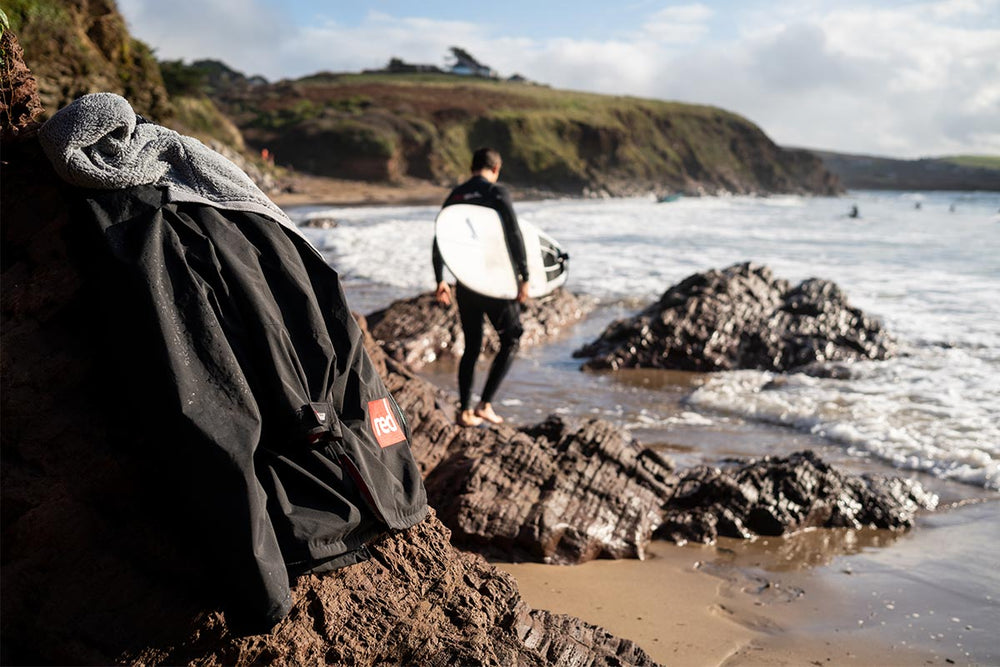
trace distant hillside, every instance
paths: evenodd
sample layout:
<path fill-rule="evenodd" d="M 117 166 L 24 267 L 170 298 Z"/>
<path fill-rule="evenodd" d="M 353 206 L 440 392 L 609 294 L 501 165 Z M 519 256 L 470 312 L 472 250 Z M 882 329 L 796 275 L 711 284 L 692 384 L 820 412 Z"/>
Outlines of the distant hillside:
<path fill-rule="evenodd" d="M 736 114 L 712 107 L 556 90 L 520 83 L 438 74 L 321 74 L 293 81 L 239 86 L 213 91 L 212 99 L 237 124 L 249 145 L 271 150 L 279 164 L 319 175 L 389 181 L 409 176 L 450 184 L 466 174 L 472 151 L 479 145 L 494 145 L 505 158 L 504 181 L 521 186 L 574 194 L 589 193 L 621 195 L 674 191 L 694 193 L 838 193 L 838 182 L 811 153 L 779 148 L 756 126 Z"/>
<path fill-rule="evenodd" d="M 779 148 L 758 127 L 736 114 L 712 107 L 554 90 L 538 85 L 445 74 L 319 74 L 301 79 L 270 84 L 259 77 L 247 77 L 218 61 L 156 63 L 150 48 L 130 36 L 113 0 L 4 0 L 4 7 L 23 46 L 27 64 L 35 74 L 48 116 L 84 93 L 106 91 L 122 94 L 146 117 L 207 141 L 216 140 L 236 151 L 246 150 L 258 163 L 261 149 L 268 148 L 278 165 L 315 175 L 394 183 L 409 177 L 447 184 L 465 177 L 473 149 L 491 144 L 505 156 L 504 181 L 526 189 L 573 194 L 630 195 L 649 193 L 837 193 L 840 184 L 813 153 Z"/>
<path fill-rule="evenodd" d="M 905 160 L 821 151 L 811 151 L 821 159 L 829 170 L 838 176 L 843 186 L 853 189 L 936 190 L 967 190 L 1000 191 L 1000 157 L 984 156 L 962 156 Z"/>
<path fill-rule="evenodd" d="M 948 156 L 940 158 L 941 160 L 969 167 L 977 167 L 998 170 L 1000 170 L 1000 155 L 996 156 L 988 155 L 960 155 L 958 156 Z"/>

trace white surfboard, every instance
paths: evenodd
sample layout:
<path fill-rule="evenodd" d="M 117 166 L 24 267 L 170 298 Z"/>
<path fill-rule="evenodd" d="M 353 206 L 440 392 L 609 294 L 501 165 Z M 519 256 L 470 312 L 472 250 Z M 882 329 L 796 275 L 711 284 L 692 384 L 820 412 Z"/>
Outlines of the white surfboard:
<path fill-rule="evenodd" d="M 489 207 L 467 204 L 455 204 L 442 209 L 436 219 L 435 230 L 438 247 L 445 264 L 459 282 L 478 293 L 495 298 L 514 299 L 517 295 L 517 281 L 503 232 L 501 218 L 497 211 Z M 568 256 L 555 240 L 530 223 L 520 220 L 518 224 L 524 241 L 529 275 L 529 297 L 540 297 L 548 294 L 565 283 L 568 277 Z"/>

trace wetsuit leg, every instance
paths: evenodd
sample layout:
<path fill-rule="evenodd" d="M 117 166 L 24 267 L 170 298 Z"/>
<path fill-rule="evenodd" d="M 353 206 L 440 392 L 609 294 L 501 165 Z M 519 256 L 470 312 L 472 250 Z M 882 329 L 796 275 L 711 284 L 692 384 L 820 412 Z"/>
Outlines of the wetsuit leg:
<path fill-rule="evenodd" d="M 465 341 L 465 349 L 459 365 L 458 379 L 460 400 L 460 409 L 463 411 L 471 409 L 471 395 L 475 372 L 475 367 L 482 347 L 483 337 L 483 318 L 484 312 L 480 295 L 465 288 L 459 283 L 456 287 L 455 294 Z"/>
<path fill-rule="evenodd" d="M 511 366 L 515 357 L 523 330 L 520 319 L 521 305 L 513 300 L 488 299 L 486 313 L 498 334 L 500 342 L 500 348 L 492 364 L 482 395 L 482 402 L 491 403 L 496 392 Z"/>

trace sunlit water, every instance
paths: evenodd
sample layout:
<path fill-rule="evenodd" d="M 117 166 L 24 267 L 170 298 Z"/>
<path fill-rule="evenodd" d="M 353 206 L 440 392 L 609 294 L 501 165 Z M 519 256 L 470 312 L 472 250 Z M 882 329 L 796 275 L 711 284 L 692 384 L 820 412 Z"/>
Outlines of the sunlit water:
<path fill-rule="evenodd" d="M 770 197 L 690 198 L 660 205 L 648 199 L 517 202 L 516 211 L 560 240 L 571 255 L 569 290 L 598 298 L 600 306 L 586 322 L 550 345 L 523 351 L 498 401 L 512 418 L 528 422 L 550 413 L 603 416 L 630 429 L 639 440 L 670 445 L 677 451 L 708 447 L 717 453 L 744 453 L 732 442 L 756 443 L 758 452 L 772 440 L 825 448 L 861 462 L 867 461 L 996 490 L 1000 483 L 1000 195 L 976 193 L 857 193 L 841 198 Z M 832 280 L 843 288 L 852 304 L 880 318 L 899 341 L 901 355 L 889 361 L 853 364 L 849 380 L 743 371 L 703 375 L 676 373 L 581 374 L 571 351 L 596 336 L 612 319 L 629 315 L 689 274 L 748 260 L 769 265 L 777 276 L 796 282 L 812 276 Z M 316 214 L 335 218 L 340 225 L 330 230 L 304 229 L 344 278 L 352 307 L 363 314 L 433 287 L 430 252 L 436 207 L 301 209 L 289 211 L 298 222 Z M 429 376 L 447 386 L 453 382 L 453 366 L 446 363 L 428 369 Z M 856 203 L 862 217 L 853 220 L 844 214 Z"/>

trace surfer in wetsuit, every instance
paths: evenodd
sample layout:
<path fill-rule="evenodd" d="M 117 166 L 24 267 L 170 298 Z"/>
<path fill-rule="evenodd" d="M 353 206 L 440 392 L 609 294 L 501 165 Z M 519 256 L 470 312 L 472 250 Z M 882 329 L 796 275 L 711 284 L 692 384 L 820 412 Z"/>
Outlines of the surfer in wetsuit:
<path fill-rule="evenodd" d="M 456 284 L 454 297 L 458 307 L 465 340 L 465 350 L 459 366 L 458 377 L 460 405 L 456 420 L 462 426 L 477 426 L 485 420 L 496 425 L 504 421 L 493 409 L 492 400 L 514 359 L 523 330 L 520 320 L 521 305 L 528 299 L 528 280 L 527 259 L 523 240 L 508 191 L 497 183 L 502 162 L 498 152 L 490 148 L 480 148 L 474 153 L 471 166 L 472 178 L 452 190 L 442 207 L 457 204 L 470 204 L 491 207 L 499 213 L 507 246 L 518 282 L 518 293 L 516 299 L 498 299 L 479 294 L 460 283 Z M 500 349 L 493 361 L 479 403 L 471 408 L 471 396 L 476 364 L 482 347 L 484 314 L 490 321 L 500 338 Z M 453 291 L 443 278 L 444 263 L 435 239 L 433 250 L 433 266 L 437 285 L 436 298 L 439 303 L 450 305 Z"/>

